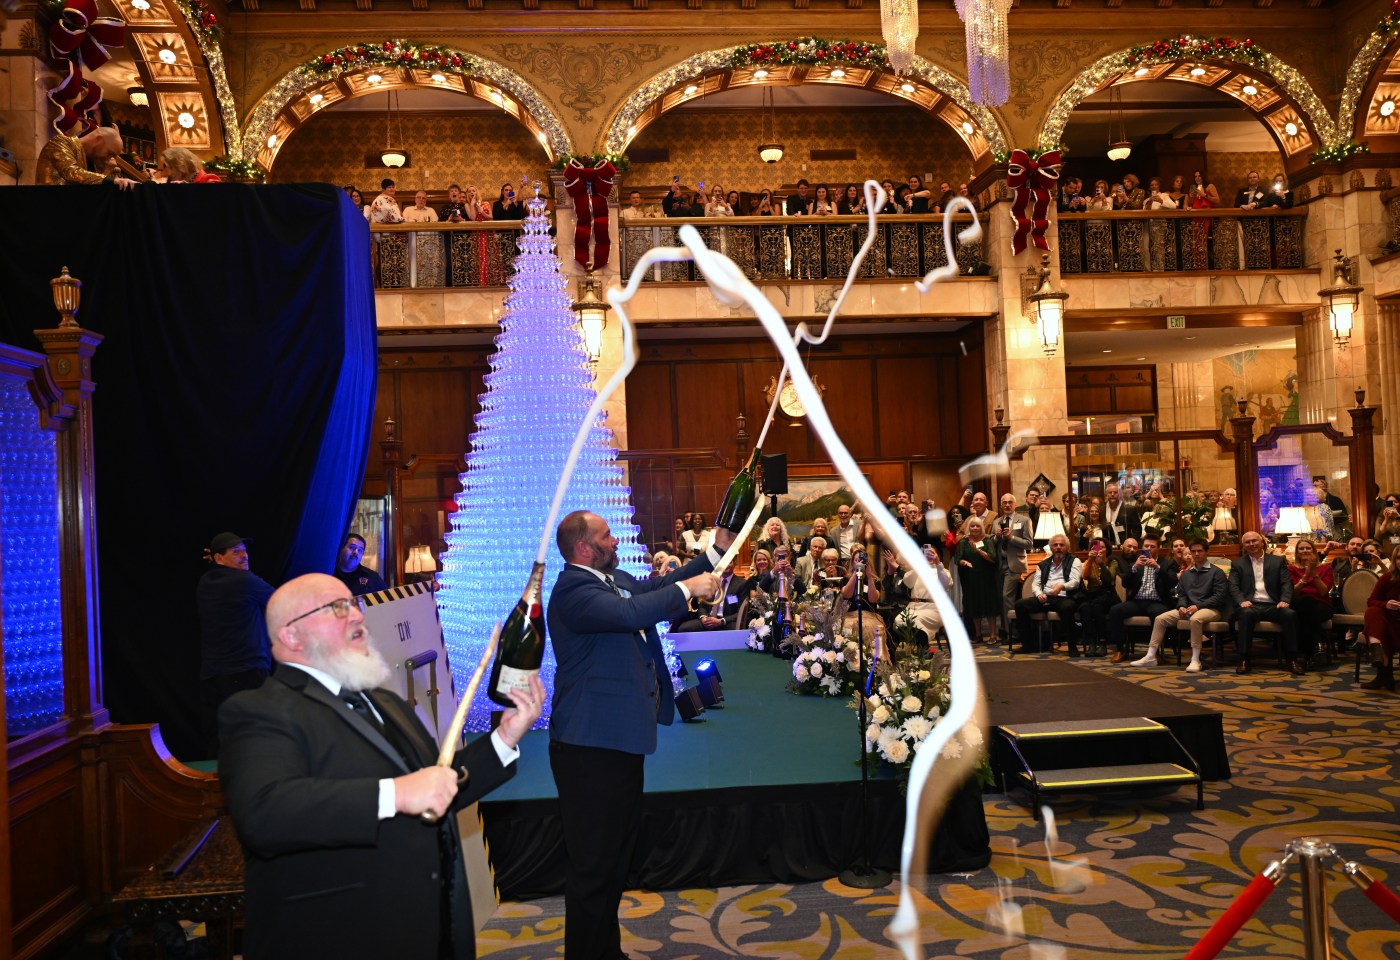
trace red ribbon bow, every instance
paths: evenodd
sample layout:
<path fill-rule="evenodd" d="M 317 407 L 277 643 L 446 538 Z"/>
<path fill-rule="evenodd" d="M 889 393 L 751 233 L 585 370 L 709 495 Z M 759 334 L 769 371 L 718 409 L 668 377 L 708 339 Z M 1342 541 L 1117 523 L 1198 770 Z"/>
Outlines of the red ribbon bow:
<path fill-rule="evenodd" d="M 65 0 L 59 19 L 49 29 L 49 39 L 53 55 L 91 69 L 99 68 L 111 59 L 108 48 L 123 45 L 125 38 L 125 25 L 122 20 L 110 17 L 99 17 L 95 0 Z"/>
<path fill-rule="evenodd" d="M 609 228 L 608 198 L 614 187 L 616 168 L 610 161 L 602 160 L 590 168 L 585 166 L 574 157 L 565 167 L 564 188 L 574 203 L 576 218 L 574 254 L 576 262 L 586 269 L 596 270 L 606 267 L 609 259 L 611 242 Z M 592 255 L 590 259 L 590 241 L 592 245 Z"/>
<path fill-rule="evenodd" d="M 1045 234 L 1048 227 L 1048 213 L 1050 201 L 1050 188 L 1059 181 L 1061 169 L 1061 156 L 1059 151 L 1048 151 L 1033 160 L 1025 150 L 1018 149 L 1012 152 L 1008 162 L 1007 185 L 1013 192 L 1011 213 L 1015 226 L 1012 242 L 1013 256 L 1025 251 L 1028 236 L 1037 248 L 1044 250 L 1049 249 Z"/>
<path fill-rule="evenodd" d="M 67 65 L 67 77 L 47 94 L 48 98 L 59 110 L 59 116 L 52 121 L 53 128 L 60 134 L 71 134 L 76 128 L 82 136 L 96 127 L 88 115 L 102 101 L 102 88 L 97 84 L 83 78 L 81 70 L 70 61 Z"/>

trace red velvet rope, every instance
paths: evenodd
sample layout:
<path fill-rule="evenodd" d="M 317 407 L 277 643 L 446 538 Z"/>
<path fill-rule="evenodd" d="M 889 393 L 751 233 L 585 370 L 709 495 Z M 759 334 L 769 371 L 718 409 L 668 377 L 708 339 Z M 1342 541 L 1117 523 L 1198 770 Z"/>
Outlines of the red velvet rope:
<path fill-rule="evenodd" d="M 1363 891 L 1367 898 L 1396 922 L 1400 924 L 1400 897 L 1382 883 L 1374 880 Z"/>
<path fill-rule="evenodd" d="M 1253 878 L 1250 883 L 1186 956 L 1185 960 L 1213 960 L 1244 924 L 1276 888 L 1276 883 L 1262 873 Z"/>

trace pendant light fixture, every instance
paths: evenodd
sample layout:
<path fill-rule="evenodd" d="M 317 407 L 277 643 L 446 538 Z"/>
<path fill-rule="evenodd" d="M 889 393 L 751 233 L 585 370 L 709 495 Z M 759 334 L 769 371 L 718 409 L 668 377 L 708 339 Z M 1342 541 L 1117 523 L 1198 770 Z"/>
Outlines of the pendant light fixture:
<path fill-rule="evenodd" d="M 1114 83 L 1109 90 L 1109 143 L 1107 153 L 1108 158 L 1113 161 L 1127 160 L 1131 154 L 1132 146 L 1126 135 L 1125 122 L 1122 103 L 1122 94 L 1118 84 Z M 1117 105 L 1118 137 L 1117 141 L 1113 140 L 1114 121 L 1114 108 L 1115 100 Z"/>
<path fill-rule="evenodd" d="M 385 167 L 395 169 L 403 167 L 407 160 L 407 156 L 402 149 L 393 146 L 392 127 L 393 114 L 397 96 L 397 91 L 386 91 L 386 145 L 381 155 L 381 160 Z M 399 138 L 402 143 L 401 118 L 400 118 Z"/>
<path fill-rule="evenodd" d="M 774 108 L 772 88 L 765 85 L 761 93 L 761 112 L 766 101 L 767 110 L 764 114 L 763 131 L 763 141 L 758 148 L 758 153 L 763 162 L 771 164 L 779 162 L 784 154 L 784 146 L 776 140 L 774 131 L 775 123 Z"/>

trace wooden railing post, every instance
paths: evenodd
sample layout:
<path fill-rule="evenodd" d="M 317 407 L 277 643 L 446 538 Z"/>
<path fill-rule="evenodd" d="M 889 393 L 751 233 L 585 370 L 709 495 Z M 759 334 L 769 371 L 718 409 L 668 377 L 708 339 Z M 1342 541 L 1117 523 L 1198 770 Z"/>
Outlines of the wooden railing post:
<path fill-rule="evenodd" d="M 1239 532 L 1241 536 L 1248 531 L 1260 532 L 1259 485 L 1257 465 L 1257 453 L 1254 447 L 1254 430 L 1255 418 L 1247 414 L 1247 401 L 1238 401 L 1240 416 L 1230 418 L 1231 436 L 1235 444 L 1234 453 L 1237 500 L 1239 515 Z"/>
<path fill-rule="evenodd" d="M 1348 411 L 1352 419 L 1352 441 L 1349 448 L 1349 463 L 1352 528 L 1355 535 L 1367 537 L 1371 532 L 1372 509 L 1379 492 L 1375 479 L 1374 444 L 1373 438 L 1374 432 L 1373 418 L 1379 408 L 1364 406 L 1365 390 L 1357 389 L 1355 393 L 1357 405 Z"/>
<path fill-rule="evenodd" d="M 990 428 L 993 439 L 993 445 L 990 453 L 995 454 L 1003 449 L 1011 429 L 1010 425 L 1003 422 L 1005 412 L 1003 408 L 998 407 L 993 411 L 996 421 Z M 995 486 L 995 498 L 993 504 L 990 508 L 994 514 L 999 511 L 1000 498 L 1011 491 L 1011 484 L 1010 471 L 1008 470 L 997 474 Z"/>
<path fill-rule="evenodd" d="M 403 553 L 401 539 L 399 535 L 399 515 L 402 487 L 402 458 L 403 442 L 397 438 L 397 423 L 390 417 L 385 420 L 385 439 L 380 441 L 381 455 L 386 484 L 385 535 L 384 552 L 386 569 L 383 574 L 389 586 L 398 586 L 403 580 Z"/>
<path fill-rule="evenodd" d="M 60 529 L 60 555 L 65 715 L 76 731 L 107 726 L 109 713 L 102 705 L 93 443 L 91 358 L 104 337 L 76 324 L 80 283 L 68 276 L 67 267 L 54 282 L 55 302 L 63 317 L 59 328 L 34 330 L 48 356 L 50 373 L 61 397 L 40 414 L 45 425 L 56 431 L 60 510 L 65 520 Z"/>

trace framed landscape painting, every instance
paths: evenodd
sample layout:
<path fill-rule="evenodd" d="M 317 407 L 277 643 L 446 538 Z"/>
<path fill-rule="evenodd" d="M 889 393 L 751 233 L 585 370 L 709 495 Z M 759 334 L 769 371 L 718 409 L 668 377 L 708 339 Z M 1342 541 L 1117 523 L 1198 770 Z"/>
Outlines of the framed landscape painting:
<path fill-rule="evenodd" d="M 812 521 L 818 517 L 825 517 L 834 525 L 836 521 L 838 507 L 842 505 L 854 505 L 856 497 L 844 480 L 838 475 L 789 478 L 788 493 L 777 495 L 777 515 L 785 524 L 790 536 L 804 538 L 809 535 Z"/>

